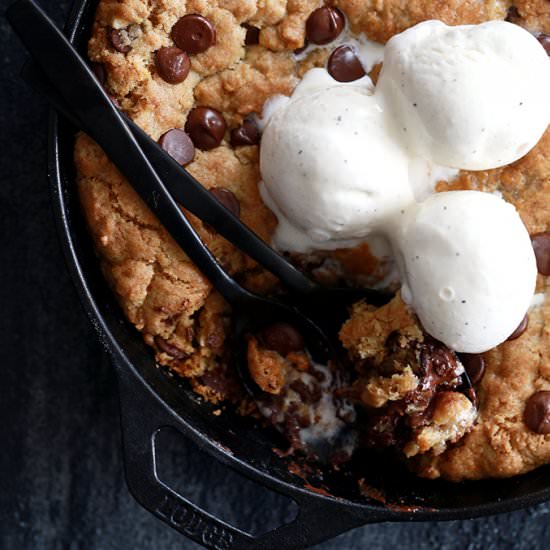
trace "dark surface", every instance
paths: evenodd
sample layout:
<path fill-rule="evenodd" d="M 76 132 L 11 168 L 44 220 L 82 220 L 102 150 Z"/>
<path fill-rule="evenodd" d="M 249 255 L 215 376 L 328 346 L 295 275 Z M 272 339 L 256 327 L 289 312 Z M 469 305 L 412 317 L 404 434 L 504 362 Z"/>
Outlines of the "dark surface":
<path fill-rule="evenodd" d="M 83 313 L 66 270 L 54 230 L 46 181 L 46 138 L 47 110 L 16 78 L 23 56 L 18 44 L 2 18 L 0 22 L 0 51 L 3 59 L 0 83 L 0 225 L 3 242 L 0 331 L 3 375 L 0 384 L 1 449 L 0 454 L 0 549 L 101 549 L 198 548 L 143 511 L 127 492 L 121 464 L 117 389 L 109 361 Z M 550 505 L 541 505 L 530 509 L 491 518 L 446 523 L 394 524 L 367 526 L 320 546 L 324 549 L 403 548 L 547 548 L 550 535 Z M 179 479 L 178 487 L 218 512 L 224 511 L 228 519 L 240 518 L 239 525 L 260 525 L 281 516 L 281 504 L 243 486 L 236 478 L 226 476 L 222 467 L 196 455 L 189 446 L 176 449 L 174 442 L 168 442 L 162 465 L 168 479 Z M 68 2 L 50 0 L 41 2 L 60 22 L 68 9 Z M 8 2 L 0 0 L 3 13 Z"/>

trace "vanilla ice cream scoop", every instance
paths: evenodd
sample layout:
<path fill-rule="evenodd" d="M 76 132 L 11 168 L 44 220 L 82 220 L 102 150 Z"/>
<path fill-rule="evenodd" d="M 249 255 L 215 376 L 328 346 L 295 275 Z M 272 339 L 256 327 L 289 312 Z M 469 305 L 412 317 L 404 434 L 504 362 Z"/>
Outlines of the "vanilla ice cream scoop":
<path fill-rule="evenodd" d="M 513 162 L 525 155 L 539 140 L 550 122 L 550 59 L 542 46 L 534 36 L 519 26 L 502 21 L 493 21 L 473 26 L 448 26 L 438 21 L 428 21 L 419 24 L 390 39 L 385 48 L 383 68 L 377 86 L 376 95 L 387 102 L 387 108 L 393 111 L 396 132 L 411 151 L 440 165 L 461 169 L 478 170 L 493 169 Z"/>
<path fill-rule="evenodd" d="M 283 249 L 303 252 L 308 248 L 338 248 L 359 241 L 382 226 L 387 218 L 414 200 L 408 181 L 408 156 L 388 133 L 385 114 L 367 85 L 359 86 L 344 85 L 326 80 L 326 70 L 317 82 L 315 73 L 304 82 L 305 93 L 299 87 L 290 99 L 282 103 L 270 117 L 262 137 L 260 164 L 263 181 L 262 197 L 278 216 L 279 224 L 275 238 L 276 246 Z M 306 235 L 306 239 L 297 239 L 297 234 Z"/>
<path fill-rule="evenodd" d="M 416 313 L 427 332 L 456 351 L 470 353 L 481 353 L 496 346 L 508 338 L 517 327 L 527 312 L 534 293 L 537 273 L 535 257 L 528 232 L 514 207 L 497 196 L 477 191 L 456 191 L 434 194 L 422 203 L 413 205 L 397 220 L 392 237 L 403 281 L 402 298 Z"/>
<path fill-rule="evenodd" d="M 433 194 L 436 179 L 455 176 L 458 169 L 484 170 L 506 165 L 527 154 L 536 144 L 550 123 L 550 61 L 542 45 L 527 31 L 515 25 L 497 21 L 475 26 L 451 26 L 428 20 L 392 38 L 385 47 L 384 64 L 376 89 L 368 77 L 346 84 L 336 82 L 323 68 L 309 71 L 289 99 L 278 95 L 264 109 L 260 164 L 263 180 L 261 195 L 280 221 L 273 242 L 279 249 L 296 252 L 354 246 L 373 236 L 390 239 L 402 280 L 402 298 L 416 312 L 426 332 L 460 353 L 482 353 L 502 343 L 519 325 L 531 303 L 536 281 L 536 262 L 529 235 L 514 207 L 496 196 L 474 190 Z"/>

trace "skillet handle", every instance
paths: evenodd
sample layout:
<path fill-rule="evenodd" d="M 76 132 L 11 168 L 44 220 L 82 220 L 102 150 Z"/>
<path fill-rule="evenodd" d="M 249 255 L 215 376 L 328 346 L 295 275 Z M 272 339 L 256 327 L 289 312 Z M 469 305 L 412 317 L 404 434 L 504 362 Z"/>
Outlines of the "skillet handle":
<path fill-rule="evenodd" d="M 158 478 L 155 467 L 154 435 L 161 427 L 171 427 L 186 436 L 177 417 L 169 408 L 127 365 L 117 367 L 120 395 L 123 448 L 126 480 L 131 493 L 142 506 L 171 527 L 202 545 L 215 550 L 280 549 L 304 548 L 331 538 L 355 527 L 389 518 L 387 512 L 382 511 L 366 517 L 364 511 L 351 510 L 342 503 L 315 495 L 309 496 L 298 490 L 273 489 L 292 498 L 298 505 L 298 515 L 293 521 L 261 536 L 255 537 L 213 516 L 173 490 Z"/>

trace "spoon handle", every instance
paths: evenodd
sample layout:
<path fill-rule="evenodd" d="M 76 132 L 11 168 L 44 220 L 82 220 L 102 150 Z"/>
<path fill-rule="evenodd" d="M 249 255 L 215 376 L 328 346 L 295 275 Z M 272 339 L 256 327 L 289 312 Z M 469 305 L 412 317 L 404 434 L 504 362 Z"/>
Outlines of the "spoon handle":
<path fill-rule="evenodd" d="M 133 188 L 162 222 L 165 228 L 203 274 L 224 297 L 232 305 L 250 301 L 253 295 L 236 283 L 222 268 L 203 242 L 168 191 L 139 146 L 124 120 L 103 89 L 99 87 L 93 74 L 48 16 L 31 0 L 19 0 L 9 8 L 7 15 L 10 23 L 39 67 L 48 74 L 63 100 L 85 131 L 100 144 L 107 155 L 132 184 Z"/>
<path fill-rule="evenodd" d="M 166 188 L 175 200 L 203 221 L 211 226 L 221 235 L 279 278 L 289 290 L 303 294 L 311 294 L 320 288 L 269 246 L 210 194 L 194 177 L 163 151 L 161 147 L 130 119 L 119 113 L 150 162 L 161 178 Z M 27 4 L 28 11 L 34 10 L 35 14 L 31 19 L 25 19 L 26 30 L 18 26 L 16 30 L 32 55 L 39 67 L 27 66 L 24 72 L 26 80 L 48 97 L 57 108 L 80 126 L 85 126 L 92 136 L 92 127 L 86 121 L 98 122 L 92 117 L 82 117 L 82 110 L 95 111 L 100 118 L 104 103 L 105 92 L 89 70 L 87 64 L 59 31 L 55 28 L 56 48 L 54 56 L 51 46 L 37 53 L 36 35 L 32 36 L 33 29 L 38 32 L 39 18 L 47 18 L 48 27 L 54 25 L 31 0 L 20 0 L 22 4 Z M 15 24 L 18 11 L 22 11 L 17 2 L 9 11 L 9 16 Z M 71 101 L 66 99 L 67 82 L 71 84 Z M 68 58 L 60 61 L 60 55 Z M 60 62 L 63 67 L 57 67 Z"/>

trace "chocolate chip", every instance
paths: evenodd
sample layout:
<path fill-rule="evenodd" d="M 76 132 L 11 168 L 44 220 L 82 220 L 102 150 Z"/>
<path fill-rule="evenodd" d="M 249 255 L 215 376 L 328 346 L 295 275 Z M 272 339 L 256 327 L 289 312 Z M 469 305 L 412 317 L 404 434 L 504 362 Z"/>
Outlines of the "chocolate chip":
<path fill-rule="evenodd" d="M 171 84 L 177 84 L 183 82 L 189 74 L 190 66 L 190 61 L 188 55 L 177 47 L 164 47 L 155 52 L 155 64 L 158 72 L 162 79 Z"/>
<path fill-rule="evenodd" d="M 307 38 L 304 40 L 304 44 L 302 47 L 298 48 L 292 52 L 296 55 L 299 55 L 304 52 L 307 48 L 309 44 Z"/>
<path fill-rule="evenodd" d="M 400 403 L 403 408 L 402 414 L 404 414 L 406 409 L 418 412 L 426 410 L 430 403 L 437 389 L 437 382 L 426 388 L 424 382 L 417 389 L 410 392 L 401 400 L 396 403 Z"/>
<path fill-rule="evenodd" d="M 541 43 L 545 50 L 548 55 L 550 56 L 550 35 L 545 34 L 540 32 L 537 36 L 538 41 Z"/>
<path fill-rule="evenodd" d="M 534 432 L 540 434 L 550 434 L 550 391 L 539 391 L 531 396 L 527 402 L 524 412 L 524 421 L 528 428 Z"/>
<path fill-rule="evenodd" d="M 200 383 L 208 387 L 225 399 L 228 399 L 232 401 L 237 401 L 243 398 L 244 391 L 240 381 L 233 368 L 231 369 L 220 367 L 214 367 L 214 369 L 206 371 L 199 379 Z"/>
<path fill-rule="evenodd" d="M 300 435 L 301 423 L 296 415 L 290 415 L 285 417 L 283 424 L 281 428 L 283 433 L 288 440 L 292 447 L 301 448 L 302 446 Z"/>
<path fill-rule="evenodd" d="M 429 424 L 432 418 L 433 414 L 433 407 L 426 407 L 425 409 L 418 412 L 414 412 L 408 415 L 408 416 L 405 420 L 408 426 L 409 426 L 413 429 L 417 429 L 421 427 L 425 426 Z"/>
<path fill-rule="evenodd" d="M 240 217 L 240 202 L 232 191 L 222 187 L 210 188 L 210 193 L 221 203 L 230 211 L 237 217 Z"/>
<path fill-rule="evenodd" d="M 350 82 L 358 79 L 366 75 L 366 73 L 358 57 L 354 48 L 348 45 L 342 45 L 334 50 L 328 60 L 327 69 L 330 75 L 336 80 L 340 82 Z"/>
<path fill-rule="evenodd" d="M 371 412 L 367 418 L 363 426 L 364 433 L 362 443 L 368 447 L 397 447 L 402 443 L 403 435 L 401 432 L 400 427 L 403 416 L 402 404 L 393 402 L 388 405 Z"/>
<path fill-rule="evenodd" d="M 537 268 L 540 274 L 547 276 L 550 276 L 550 233 L 539 233 L 531 237 L 533 247 L 536 258 Z"/>
<path fill-rule="evenodd" d="M 457 378 L 457 360 L 455 354 L 448 348 L 439 342 L 435 341 L 427 341 L 421 345 L 420 360 L 420 364 L 424 373 L 421 384 L 421 390 L 428 390 L 436 387 L 437 385 L 452 381 Z"/>
<path fill-rule="evenodd" d="M 116 108 L 121 109 L 121 107 L 120 103 L 116 97 L 112 95 L 108 94 L 107 94 Z"/>
<path fill-rule="evenodd" d="M 520 18 L 520 14 L 516 6 L 511 6 L 508 10 L 507 15 L 505 19 L 507 22 L 516 23 Z"/>
<path fill-rule="evenodd" d="M 294 381 L 290 384 L 290 388 L 296 392 L 301 398 L 304 403 L 314 403 L 320 401 L 322 396 L 322 392 L 318 384 L 312 383 L 308 385 L 308 384 L 299 379 Z"/>
<path fill-rule="evenodd" d="M 189 163 L 194 159 L 195 152 L 195 148 L 191 139 L 182 129 L 171 129 L 161 136 L 158 142 L 161 147 L 173 158 L 180 164 L 184 166 Z"/>
<path fill-rule="evenodd" d="M 518 338 L 524 333 L 528 326 L 528 314 L 526 314 L 523 319 L 519 325 L 512 334 L 508 337 L 508 341 L 514 340 Z"/>
<path fill-rule="evenodd" d="M 310 426 L 311 426 L 312 422 L 308 414 L 302 414 L 304 415 L 299 415 L 295 416 L 297 424 L 302 428 L 306 428 Z"/>
<path fill-rule="evenodd" d="M 485 373 L 485 360 L 481 354 L 472 354 L 460 353 L 459 356 L 461 361 L 472 384 L 478 384 L 482 379 Z"/>
<path fill-rule="evenodd" d="M 256 27 L 246 24 L 242 25 L 246 30 L 245 45 L 249 46 L 250 45 L 256 45 L 259 43 L 260 29 Z"/>
<path fill-rule="evenodd" d="M 243 125 L 230 131 L 230 142 L 233 147 L 255 145 L 259 143 L 260 139 L 260 134 L 256 125 L 251 120 L 244 120 Z"/>
<path fill-rule="evenodd" d="M 326 375 L 324 371 L 320 369 L 313 369 L 311 373 L 320 383 L 323 383 L 326 379 Z"/>
<path fill-rule="evenodd" d="M 109 28 L 108 35 L 112 45 L 117 51 L 124 54 L 128 53 L 131 49 L 131 41 L 127 29 L 119 29 Z"/>
<path fill-rule="evenodd" d="M 193 141 L 194 145 L 201 150 L 209 150 L 218 146 L 221 142 L 225 134 L 226 124 L 222 114 L 216 110 L 206 107 L 196 107 L 190 111 L 186 122 L 185 129 Z"/>
<path fill-rule="evenodd" d="M 343 29 L 345 24 L 345 20 L 344 16 L 340 10 L 334 7 L 328 6 L 323 6 L 313 11 L 310 15 L 306 22 L 306 35 L 308 40 L 315 44 L 322 45 L 327 44 L 336 39 Z"/>
<path fill-rule="evenodd" d="M 175 346 L 169 343 L 158 335 L 154 339 L 155 345 L 163 352 L 169 355 L 175 359 L 183 359 L 189 356 L 187 354 Z"/>
<path fill-rule="evenodd" d="M 181 49 L 189 54 L 197 54 L 205 51 L 215 44 L 216 40 L 216 32 L 214 27 L 210 21 L 201 15 L 195 14 L 189 14 L 180 18 L 172 28 L 171 35 L 176 45 Z"/>
<path fill-rule="evenodd" d="M 284 356 L 293 351 L 300 351 L 304 349 L 305 344 L 302 336 L 292 325 L 285 323 L 276 323 L 263 330 L 261 334 L 262 343 L 267 348 L 275 351 Z"/>
<path fill-rule="evenodd" d="M 106 71 L 104 66 L 103 63 L 96 62 L 92 62 L 91 65 L 91 69 L 94 74 L 99 82 L 102 86 L 105 84 L 106 80 Z"/>

